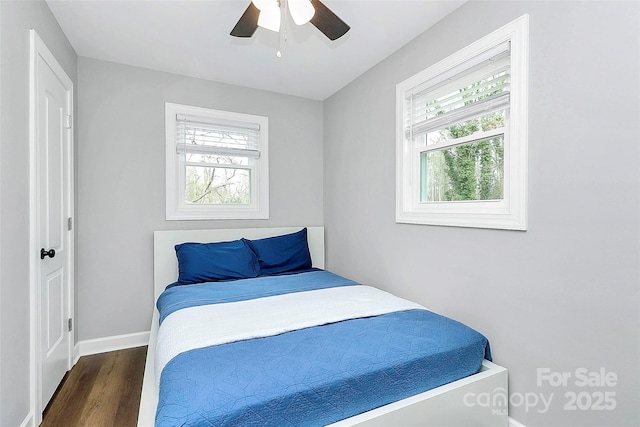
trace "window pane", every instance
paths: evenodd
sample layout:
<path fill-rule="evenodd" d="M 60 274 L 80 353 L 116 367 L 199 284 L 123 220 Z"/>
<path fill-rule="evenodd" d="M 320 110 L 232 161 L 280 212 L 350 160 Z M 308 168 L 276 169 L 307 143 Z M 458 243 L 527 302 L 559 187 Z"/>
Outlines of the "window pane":
<path fill-rule="evenodd" d="M 186 177 L 185 200 L 187 204 L 250 204 L 250 171 L 246 169 L 242 169 L 201 166 L 192 166 L 186 165 Z"/>
<path fill-rule="evenodd" d="M 214 165 L 228 165 L 249 166 L 249 157 L 242 157 L 221 155 L 192 153 L 186 152 L 186 159 L 187 163 L 202 163 Z"/>
<path fill-rule="evenodd" d="M 500 135 L 495 137 L 466 144 L 422 153 L 420 161 L 421 191 L 420 201 L 428 202 L 478 200 L 503 200 L 504 184 L 504 136 Z"/>
<path fill-rule="evenodd" d="M 470 75 L 455 82 L 455 86 L 444 92 L 437 95 L 435 98 L 428 100 L 425 109 L 426 118 L 429 119 L 481 101 L 509 90 L 509 53 L 505 52 L 502 54 L 507 56 L 500 61 L 505 64 L 497 69 L 491 63 L 478 71 L 470 72 Z M 484 72 L 484 68 L 488 68 L 488 71 Z M 422 111 L 416 110 L 419 114 Z"/>
<path fill-rule="evenodd" d="M 433 132 L 429 132 L 426 137 L 426 144 L 431 145 L 471 135 L 477 132 L 486 131 L 498 128 L 504 127 L 506 123 L 507 109 L 498 111 L 462 122 L 457 123 L 445 128 Z M 424 146 L 424 138 L 416 137 L 416 141 L 417 146 Z"/>
<path fill-rule="evenodd" d="M 257 130 L 243 129 L 237 129 L 227 126 L 221 126 L 213 124 L 203 124 L 199 126 L 193 125 L 183 127 L 179 126 L 178 133 L 178 140 L 187 145 L 187 147 L 191 145 L 246 149 L 255 149 L 257 144 Z"/>

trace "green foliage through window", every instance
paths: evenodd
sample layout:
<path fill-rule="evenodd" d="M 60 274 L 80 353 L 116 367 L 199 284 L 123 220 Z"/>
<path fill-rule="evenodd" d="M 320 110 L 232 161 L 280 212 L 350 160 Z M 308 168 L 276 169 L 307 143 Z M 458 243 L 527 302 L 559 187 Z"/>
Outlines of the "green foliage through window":
<path fill-rule="evenodd" d="M 421 180 L 421 201 L 460 201 L 483 200 L 501 200 L 504 196 L 504 134 L 497 133 L 487 138 L 482 138 L 483 133 L 504 127 L 508 110 L 504 109 L 499 111 L 473 118 L 430 133 L 426 135 L 427 146 L 445 141 L 449 141 L 467 137 L 461 145 L 450 145 L 445 148 L 426 151 L 422 152 L 420 160 Z M 496 75 L 470 86 L 459 89 L 457 103 L 463 105 L 474 104 L 503 91 L 505 86 L 505 79 L 500 75 Z M 442 107 L 437 104 L 427 109 L 436 112 L 435 117 L 456 108 L 455 106 Z M 453 95 L 449 94 L 442 98 L 452 99 Z M 473 139 L 473 134 L 478 134 L 478 139 Z M 478 86 L 483 90 L 473 90 Z"/>

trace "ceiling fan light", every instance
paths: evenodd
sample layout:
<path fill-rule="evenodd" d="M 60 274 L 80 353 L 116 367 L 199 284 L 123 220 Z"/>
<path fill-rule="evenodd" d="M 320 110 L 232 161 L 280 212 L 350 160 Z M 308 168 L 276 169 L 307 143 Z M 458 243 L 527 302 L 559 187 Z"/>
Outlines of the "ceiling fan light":
<path fill-rule="evenodd" d="M 257 24 L 261 27 L 273 31 L 278 32 L 280 28 L 281 15 L 279 6 L 271 6 L 261 10 L 259 15 Z"/>
<path fill-rule="evenodd" d="M 296 25 L 302 25 L 308 23 L 313 17 L 315 13 L 315 9 L 309 0 L 288 0 L 288 2 L 290 13 Z"/>
<path fill-rule="evenodd" d="M 252 0 L 252 2 L 256 8 L 260 10 L 261 11 L 270 7 L 277 6 L 278 6 L 278 4 L 277 0 Z"/>

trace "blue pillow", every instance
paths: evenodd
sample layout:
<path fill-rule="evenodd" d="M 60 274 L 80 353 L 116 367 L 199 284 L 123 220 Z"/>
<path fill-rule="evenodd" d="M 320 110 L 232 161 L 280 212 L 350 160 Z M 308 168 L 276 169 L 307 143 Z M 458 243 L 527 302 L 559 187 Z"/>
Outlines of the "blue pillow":
<path fill-rule="evenodd" d="M 241 240 L 227 242 L 205 243 L 185 243 L 174 246 L 177 255 L 179 275 L 177 285 L 190 284 L 233 279 L 239 279 L 257 277 L 259 272 L 259 266 L 256 254 Z"/>
<path fill-rule="evenodd" d="M 255 240 L 242 239 L 255 253 L 258 258 L 260 271 L 260 275 L 268 275 L 300 270 L 308 269 L 312 267 L 312 263 L 307 240 L 307 229 L 305 228 L 298 232 L 290 234 Z"/>

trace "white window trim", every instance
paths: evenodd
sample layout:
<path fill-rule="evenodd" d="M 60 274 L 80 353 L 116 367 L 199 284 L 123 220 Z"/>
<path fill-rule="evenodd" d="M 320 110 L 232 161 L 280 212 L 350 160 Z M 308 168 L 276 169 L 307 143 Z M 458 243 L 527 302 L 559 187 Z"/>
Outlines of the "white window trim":
<path fill-rule="evenodd" d="M 528 101 L 529 23 L 529 15 L 524 15 L 517 19 L 397 85 L 396 94 L 396 223 L 404 223 L 483 228 L 527 230 Z M 418 152 L 406 138 L 404 131 L 405 103 L 405 93 L 427 81 L 449 73 L 461 64 L 482 53 L 505 42 L 511 42 L 511 83 L 509 128 L 505 136 L 505 155 L 504 174 L 505 178 L 504 199 L 499 201 L 422 202 L 419 201 L 420 189 Z"/>
<path fill-rule="evenodd" d="M 166 102 L 165 106 L 166 170 L 166 220 L 200 220 L 223 219 L 269 219 L 269 195 L 268 118 L 266 117 L 172 103 Z M 248 205 L 187 205 L 184 201 L 184 176 L 180 172 L 176 138 L 176 115 L 185 115 L 251 123 L 260 125 L 260 160 L 256 169 L 257 173 L 252 176 L 252 203 Z"/>

